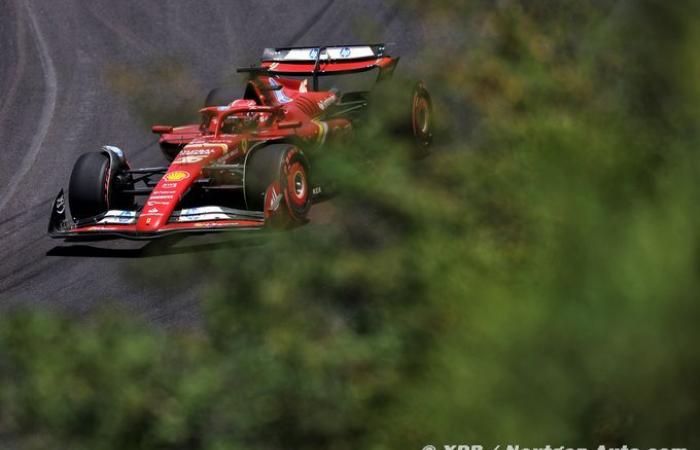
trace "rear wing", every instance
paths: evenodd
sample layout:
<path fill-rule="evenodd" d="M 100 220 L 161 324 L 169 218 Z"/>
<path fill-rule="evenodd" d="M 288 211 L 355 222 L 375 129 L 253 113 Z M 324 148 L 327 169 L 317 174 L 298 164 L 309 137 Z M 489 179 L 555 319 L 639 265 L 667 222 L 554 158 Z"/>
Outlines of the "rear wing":
<path fill-rule="evenodd" d="M 313 76 L 313 89 L 318 91 L 318 77 L 322 76 L 350 74 L 364 72 L 378 68 L 380 79 L 393 71 L 400 58 L 392 58 L 387 52 L 387 44 L 370 44 L 366 45 L 337 45 L 310 47 L 293 47 L 267 48 L 263 51 L 261 66 L 237 70 L 240 72 L 273 74 L 277 75 L 300 76 Z"/>
<path fill-rule="evenodd" d="M 316 62 L 317 60 L 326 61 L 354 61 L 370 59 L 376 59 L 385 56 L 386 44 L 370 44 L 368 45 L 341 45 L 310 47 L 294 47 L 266 48 L 263 53 L 262 58 L 263 62 L 293 63 Z"/>

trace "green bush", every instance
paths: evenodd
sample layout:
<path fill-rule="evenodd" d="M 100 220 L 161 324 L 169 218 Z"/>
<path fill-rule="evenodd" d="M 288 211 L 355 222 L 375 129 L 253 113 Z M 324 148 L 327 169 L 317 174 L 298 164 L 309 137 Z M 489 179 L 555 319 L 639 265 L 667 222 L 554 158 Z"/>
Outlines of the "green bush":
<path fill-rule="evenodd" d="M 697 126 L 700 65 L 695 62 L 699 16 L 692 2 L 553 2 L 510 1 L 496 3 L 440 1 L 421 6 L 408 2 L 428 24 L 462 32 L 425 56 L 439 116 L 448 129 L 439 150 L 428 159 L 412 162 L 406 144 L 382 132 L 382 126 L 366 127 L 351 147 L 331 150 L 318 166 L 333 179 L 342 194 L 324 206 L 325 220 L 291 232 L 265 236 L 265 245 L 225 248 L 190 263 L 207 271 L 212 286 L 206 294 L 203 330 L 158 332 L 112 312 L 81 323 L 41 312 L 4 316 L 0 325 L 0 435 L 35 448 L 421 449 L 425 444 L 618 445 L 698 447 L 698 341 L 699 236 Z"/>

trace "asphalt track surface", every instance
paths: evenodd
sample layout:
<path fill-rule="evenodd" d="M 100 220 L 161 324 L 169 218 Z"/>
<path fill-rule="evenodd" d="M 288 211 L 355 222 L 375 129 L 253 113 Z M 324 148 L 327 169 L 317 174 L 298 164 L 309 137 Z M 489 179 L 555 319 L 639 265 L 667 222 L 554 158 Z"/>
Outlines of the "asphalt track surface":
<path fill-rule="evenodd" d="M 397 42 L 405 61 L 420 49 L 426 33 L 417 20 L 403 16 L 393 1 L 369 0 L 167 1 L 3 0 L 0 6 L 0 313 L 19 306 L 57 310 L 80 317 L 111 301 L 144 320 L 170 327 L 196 323 L 206 276 L 198 274 L 177 283 L 141 281 L 137 270 L 150 265 L 166 268 L 179 253 L 203 254 L 221 245 L 240 245 L 229 241 L 186 239 L 172 247 L 162 246 L 152 250 L 144 243 L 113 242 L 87 246 L 70 246 L 47 237 L 46 230 L 51 204 L 59 189 L 66 186 L 73 163 L 80 154 L 110 143 L 124 149 L 133 166 L 164 165 L 149 123 L 191 118 L 209 89 L 232 77 L 235 67 L 256 63 L 264 46 L 329 44 L 368 41 Z"/>

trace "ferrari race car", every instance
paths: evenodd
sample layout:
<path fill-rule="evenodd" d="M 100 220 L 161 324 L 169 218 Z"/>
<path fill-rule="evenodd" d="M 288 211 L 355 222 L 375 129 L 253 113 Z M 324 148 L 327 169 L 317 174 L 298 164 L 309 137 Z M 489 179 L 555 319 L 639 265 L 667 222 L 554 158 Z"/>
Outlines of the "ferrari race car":
<path fill-rule="evenodd" d="M 287 226 L 305 222 L 312 203 L 322 192 L 323 186 L 314 182 L 314 157 L 332 140 L 341 138 L 351 132 L 371 101 L 370 92 L 384 80 L 391 78 L 399 59 L 388 55 L 384 44 L 265 49 L 260 66 L 237 70 L 248 75 L 242 95 L 227 88 L 214 89 L 207 96 L 200 123 L 176 127 L 156 125 L 151 130 L 159 136 L 159 146 L 170 164 L 166 167 L 131 168 L 122 149 L 106 145 L 98 151 L 83 154 L 76 162 L 70 178 L 67 199 L 62 189 L 53 205 L 48 232 L 52 238 L 102 239 L 107 238 L 152 239 L 176 233 L 199 233 L 259 229 L 272 224 Z M 419 148 L 428 148 L 432 138 L 432 108 L 430 96 L 421 82 L 406 96 L 407 130 Z M 335 87 L 320 91 L 318 83 L 333 75 L 358 75 L 364 73 L 372 76 L 372 88 L 366 91 L 342 92 Z"/>

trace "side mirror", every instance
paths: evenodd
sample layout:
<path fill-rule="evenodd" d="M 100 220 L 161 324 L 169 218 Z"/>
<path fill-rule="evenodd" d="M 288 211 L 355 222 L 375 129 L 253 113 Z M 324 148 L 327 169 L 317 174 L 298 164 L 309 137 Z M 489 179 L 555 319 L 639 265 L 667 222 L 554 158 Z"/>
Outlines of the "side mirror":
<path fill-rule="evenodd" d="M 172 133 L 173 129 L 173 127 L 171 126 L 159 125 L 156 125 L 152 126 L 152 132 L 155 134 L 167 134 Z"/>
<path fill-rule="evenodd" d="M 282 121 L 278 123 L 278 128 L 281 129 L 287 129 L 298 128 L 302 125 L 300 121 Z"/>

